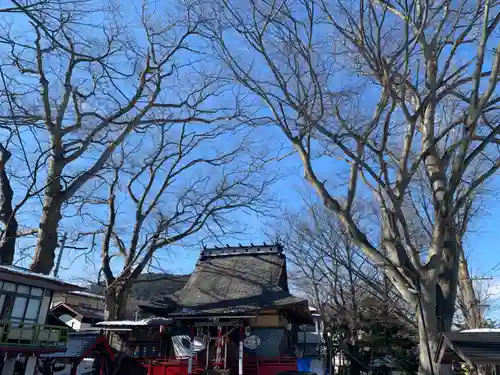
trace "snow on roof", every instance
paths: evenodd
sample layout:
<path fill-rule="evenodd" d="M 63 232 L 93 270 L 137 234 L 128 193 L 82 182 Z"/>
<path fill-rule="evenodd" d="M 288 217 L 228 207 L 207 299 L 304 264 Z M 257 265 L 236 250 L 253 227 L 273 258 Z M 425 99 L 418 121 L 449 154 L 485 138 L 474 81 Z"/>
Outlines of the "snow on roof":
<path fill-rule="evenodd" d="M 500 329 L 496 328 L 479 328 L 475 329 L 469 329 L 460 331 L 460 333 L 478 333 L 489 332 L 493 332 L 500 333 Z"/>
<path fill-rule="evenodd" d="M 71 291 L 67 293 L 70 294 L 82 296 L 98 299 L 104 300 L 105 298 L 104 296 L 83 291 Z"/>
<path fill-rule="evenodd" d="M 172 321 L 171 319 L 163 318 L 149 318 L 135 321 L 128 320 L 110 321 L 99 322 L 95 325 L 104 327 L 109 326 L 157 326 L 171 323 Z"/>
<path fill-rule="evenodd" d="M 74 284 L 69 283 L 53 276 L 32 272 L 25 268 L 9 265 L 0 265 L 0 272 L 3 271 L 10 273 L 14 273 L 20 275 L 25 276 L 29 278 L 44 279 L 48 281 L 56 283 L 60 285 L 68 286 L 73 287 L 77 290 L 83 288 Z"/>

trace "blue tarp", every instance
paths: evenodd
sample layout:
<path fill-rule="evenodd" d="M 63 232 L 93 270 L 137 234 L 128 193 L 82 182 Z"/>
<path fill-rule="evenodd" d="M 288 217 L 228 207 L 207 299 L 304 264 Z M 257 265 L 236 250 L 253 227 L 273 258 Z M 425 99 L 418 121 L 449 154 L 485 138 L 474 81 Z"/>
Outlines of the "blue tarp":
<path fill-rule="evenodd" d="M 312 358 L 297 358 L 297 370 L 300 372 L 310 372 L 311 370 L 311 364 Z"/>

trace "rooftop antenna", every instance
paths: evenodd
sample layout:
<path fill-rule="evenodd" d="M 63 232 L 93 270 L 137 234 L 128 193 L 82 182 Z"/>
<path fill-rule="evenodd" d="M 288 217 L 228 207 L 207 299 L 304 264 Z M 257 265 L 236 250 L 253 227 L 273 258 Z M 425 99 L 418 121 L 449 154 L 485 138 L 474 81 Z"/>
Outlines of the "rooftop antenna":
<path fill-rule="evenodd" d="M 267 246 L 266 242 L 263 242 L 263 245 L 266 246 Z"/>
<path fill-rule="evenodd" d="M 230 248 L 230 245 L 228 244 L 225 245 L 227 246 L 225 247 Z"/>
<path fill-rule="evenodd" d="M 238 243 L 239 247 L 244 247 L 240 244 L 242 243 Z"/>
<path fill-rule="evenodd" d="M 250 243 L 252 247 L 256 246 L 251 242 L 252 243 Z"/>

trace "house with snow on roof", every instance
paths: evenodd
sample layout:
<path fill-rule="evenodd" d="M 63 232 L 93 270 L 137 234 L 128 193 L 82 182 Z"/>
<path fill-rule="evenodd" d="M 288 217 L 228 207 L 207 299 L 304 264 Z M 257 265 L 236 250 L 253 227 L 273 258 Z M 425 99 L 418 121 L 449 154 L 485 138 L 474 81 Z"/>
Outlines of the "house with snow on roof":
<path fill-rule="evenodd" d="M 34 273 L 22 268 L 4 265 L 0 265 L 0 358 L 3 358 L 2 375 L 13 375 L 15 365 L 18 372 L 20 363 L 24 370 L 20 371 L 26 375 L 32 375 L 35 370 L 38 358 L 41 354 L 46 353 L 65 351 L 68 338 L 68 327 L 47 324 L 48 314 L 52 299 L 55 293 L 84 290 L 79 286 L 68 283 L 53 277 Z"/>
<path fill-rule="evenodd" d="M 54 294 L 50 310 L 50 314 L 74 330 L 77 331 L 88 329 L 95 325 L 95 324 L 104 320 L 105 303 L 105 299 L 103 295 L 99 294 L 90 293 L 86 291 L 69 291 Z"/>

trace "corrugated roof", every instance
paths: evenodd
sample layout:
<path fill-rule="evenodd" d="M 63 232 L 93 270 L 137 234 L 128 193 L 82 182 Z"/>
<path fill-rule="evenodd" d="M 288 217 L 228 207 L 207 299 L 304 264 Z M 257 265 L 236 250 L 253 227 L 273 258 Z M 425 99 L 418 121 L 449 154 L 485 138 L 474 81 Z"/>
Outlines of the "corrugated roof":
<path fill-rule="evenodd" d="M 286 260 L 279 245 L 233 248 L 204 249 L 194 271 L 186 284 L 172 299 L 176 304 L 178 308 L 171 316 L 238 314 L 258 311 L 263 308 L 291 305 L 306 302 L 305 300 L 293 296 L 289 293 L 286 276 Z"/>

